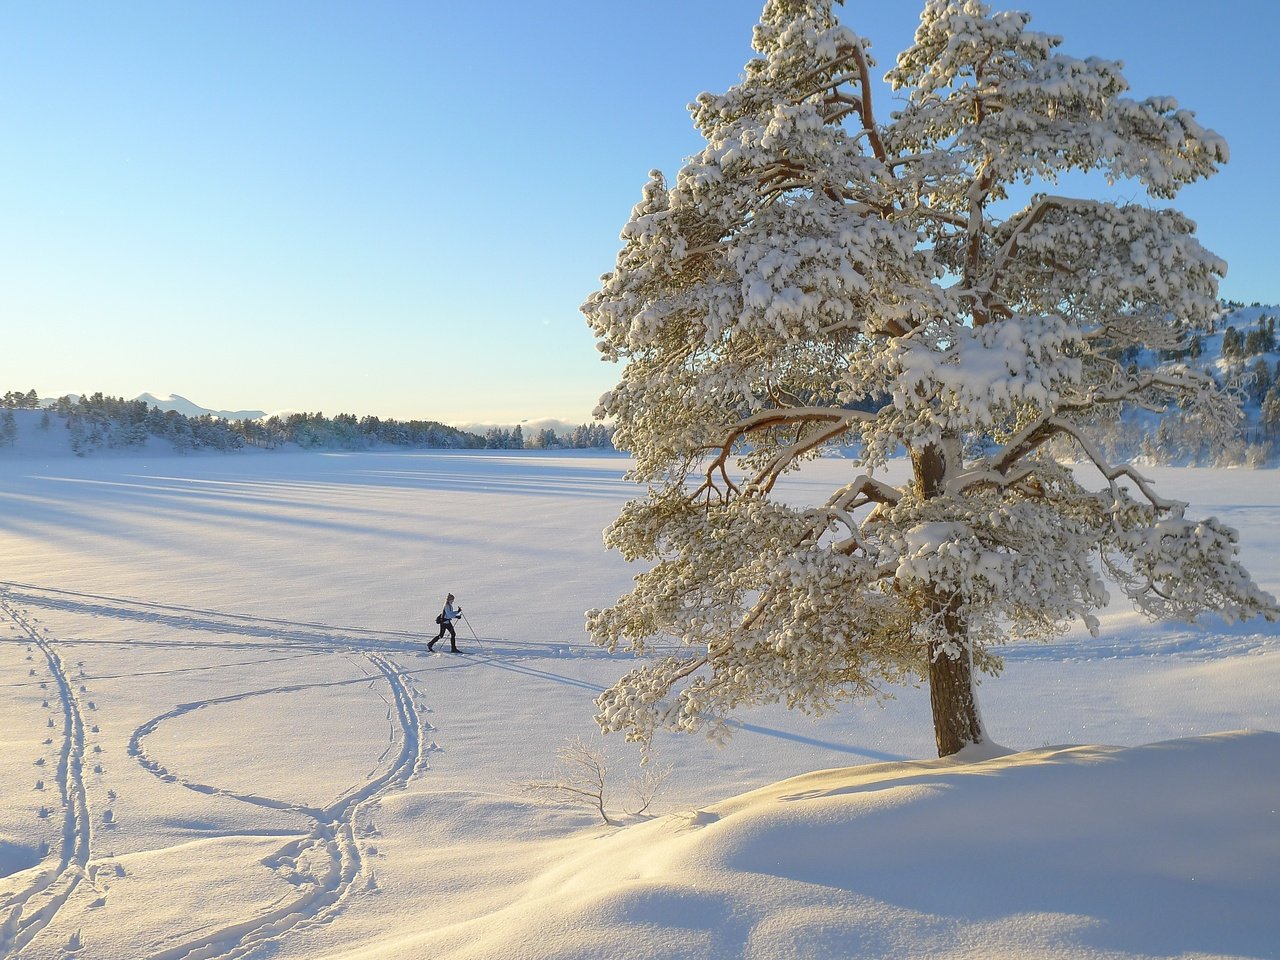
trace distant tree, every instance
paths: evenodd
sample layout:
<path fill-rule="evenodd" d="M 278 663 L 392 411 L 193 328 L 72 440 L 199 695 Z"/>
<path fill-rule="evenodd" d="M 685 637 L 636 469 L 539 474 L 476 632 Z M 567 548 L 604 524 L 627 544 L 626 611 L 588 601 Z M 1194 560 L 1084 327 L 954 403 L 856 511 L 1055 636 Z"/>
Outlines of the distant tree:
<path fill-rule="evenodd" d="M 85 422 L 82 418 L 68 418 L 68 426 L 70 433 L 70 449 L 78 456 L 83 457 L 91 446 Z"/>
<path fill-rule="evenodd" d="M 1272 386 L 1272 378 L 1271 371 L 1265 358 L 1260 356 L 1255 360 L 1250 369 L 1249 396 L 1252 401 L 1261 404 Z"/>
<path fill-rule="evenodd" d="M 1242 354 L 1243 350 L 1243 346 L 1240 334 L 1236 330 L 1233 326 L 1229 326 L 1224 330 L 1221 353 L 1224 358 L 1233 358 Z"/>
<path fill-rule="evenodd" d="M 197 444 L 189 420 L 180 415 L 173 419 L 169 426 L 168 437 L 174 449 L 179 453 L 186 454 L 196 449 Z"/>
<path fill-rule="evenodd" d="M 1236 534 L 1214 520 L 1187 520 L 1182 503 L 1161 497 L 1133 465 L 1108 459 L 1096 441 L 1098 428 L 1127 408 L 1182 409 L 1187 429 L 1227 442 L 1240 412 L 1207 376 L 1181 367 L 1129 370 L 1117 350 L 1174 348 L 1170 317 L 1197 327 L 1215 314 L 1222 262 L 1199 245 L 1192 221 L 1170 208 L 1037 193 L 1017 212 L 999 204 L 1026 181 L 1052 186 L 1071 168 L 1135 180 L 1162 201 L 1217 169 L 1227 145 L 1171 99 L 1129 100 L 1119 63 L 1063 55 L 1057 38 L 1029 30 L 1027 14 L 994 14 L 979 0 L 929 0 L 912 44 L 888 75 L 900 98 L 887 125 L 873 114 L 868 43 L 836 21 L 832 0 L 768 0 L 742 82 L 722 96 L 702 94 L 690 110 L 706 145 L 670 184 L 654 171 L 626 227 L 616 267 L 583 308 L 605 358 L 627 364 L 597 413 L 617 420 L 617 443 L 635 458 L 630 476 L 650 492 L 625 507 L 605 538 L 628 559 L 651 563 L 614 607 L 588 614 L 591 636 L 609 650 L 627 646 L 647 661 L 598 698 L 600 726 L 645 742 L 661 727 L 723 734 L 728 713 L 742 704 L 779 701 L 813 712 L 918 676 L 928 680 L 939 755 L 985 740 L 974 694 L 976 671 L 998 669 L 994 648 L 1008 639 L 1052 636 L 1076 619 L 1096 633 L 1108 572 L 1138 609 L 1152 617 L 1280 615 L 1236 561 Z M 813 505 L 776 486 L 785 474 L 832 446 L 860 449 L 844 482 Z M 904 448 L 913 473 L 896 485 L 873 473 Z M 1097 487 L 1050 452 L 1062 442 L 1101 477 Z M 651 641 L 685 643 L 685 655 L 658 655 Z"/>
<path fill-rule="evenodd" d="M 17 426 L 15 417 L 13 411 L 6 408 L 0 416 L 0 446 L 6 446 L 11 445 L 15 442 L 17 435 Z"/>
<path fill-rule="evenodd" d="M 362 449 L 365 445 L 365 439 L 357 417 L 350 414 L 337 414 L 327 425 L 328 445 L 351 450 Z"/>
<path fill-rule="evenodd" d="M 553 449 L 561 446 L 560 441 L 555 431 L 549 428 L 544 428 L 535 433 L 527 442 L 527 446 L 533 449 Z"/>
<path fill-rule="evenodd" d="M 39 405 L 39 398 L 34 389 L 25 393 L 18 391 L 7 391 L 0 400 L 0 408 L 15 409 L 36 409 Z"/>
<path fill-rule="evenodd" d="M 571 431 L 565 441 L 567 445 L 575 449 L 594 448 L 612 449 L 613 428 L 601 423 L 579 425 Z"/>
<path fill-rule="evenodd" d="M 1274 435 L 1280 428 L 1280 371 L 1273 380 L 1260 405 L 1260 422 L 1269 433 Z"/>

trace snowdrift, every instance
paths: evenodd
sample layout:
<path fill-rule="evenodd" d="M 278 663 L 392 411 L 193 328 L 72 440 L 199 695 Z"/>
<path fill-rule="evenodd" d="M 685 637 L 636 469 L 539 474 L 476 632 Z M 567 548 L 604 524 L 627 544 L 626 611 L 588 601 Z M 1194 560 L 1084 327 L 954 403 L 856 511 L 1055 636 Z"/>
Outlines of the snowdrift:
<path fill-rule="evenodd" d="M 1280 733 L 1234 732 L 1130 748 L 1103 746 L 1052 747 L 977 762 L 933 761 L 876 764 L 823 771 L 786 780 L 698 810 L 562 844 L 560 861 L 540 874 L 513 904 L 465 923 L 341 957 L 679 958 L 959 957 L 1276 956 L 1280 933 L 1276 896 L 1280 878 Z"/>

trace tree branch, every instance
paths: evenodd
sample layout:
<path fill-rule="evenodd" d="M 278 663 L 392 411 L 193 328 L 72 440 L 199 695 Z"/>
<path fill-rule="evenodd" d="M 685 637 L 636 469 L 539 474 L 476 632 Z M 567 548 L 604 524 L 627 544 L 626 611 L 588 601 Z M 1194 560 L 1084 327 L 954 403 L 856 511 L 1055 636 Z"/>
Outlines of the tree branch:
<path fill-rule="evenodd" d="M 887 162 L 888 154 L 875 122 L 872 106 L 870 69 L 861 45 L 854 47 L 852 52 L 858 67 L 861 98 L 859 111 L 874 154 L 882 163 Z"/>
<path fill-rule="evenodd" d="M 1180 515 L 1186 504 L 1180 501 L 1168 500 L 1158 495 L 1150 487 L 1150 481 L 1129 465 L 1114 466 L 1109 463 L 1094 443 L 1068 422 L 1055 420 L 1054 424 L 1060 431 L 1069 435 L 1078 443 L 1085 454 L 1107 481 L 1114 486 L 1115 482 L 1122 477 L 1131 481 L 1156 510 Z"/>
<path fill-rule="evenodd" d="M 754 488 L 764 493 L 770 492 L 783 471 L 797 458 L 845 432 L 849 423 L 842 421 L 835 426 L 816 429 L 786 448 L 778 452 L 766 467 L 759 471 L 748 485 L 748 489 Z"/>

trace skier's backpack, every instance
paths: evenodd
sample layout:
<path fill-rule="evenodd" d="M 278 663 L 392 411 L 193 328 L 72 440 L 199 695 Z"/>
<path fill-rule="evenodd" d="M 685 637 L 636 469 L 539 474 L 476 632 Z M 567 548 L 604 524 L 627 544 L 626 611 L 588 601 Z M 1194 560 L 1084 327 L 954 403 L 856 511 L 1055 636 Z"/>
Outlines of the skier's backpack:
<path fill-rule="evenodd" d="M 445 622 L 445 618 L 443 612 L 435 617 L 435 623 L 438 625 L 443 625 Z"/>

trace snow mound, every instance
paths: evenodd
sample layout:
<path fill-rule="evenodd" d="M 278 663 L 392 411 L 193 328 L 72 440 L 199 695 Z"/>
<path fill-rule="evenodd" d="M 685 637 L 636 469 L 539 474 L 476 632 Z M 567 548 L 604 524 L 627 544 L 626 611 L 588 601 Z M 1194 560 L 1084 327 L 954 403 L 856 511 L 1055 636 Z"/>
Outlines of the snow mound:
<path fill-rule="evenodd" d="M 1280 929 L 1274 898 L 1280 883 L 1280 733 L 1234 732 L 1131 748 L 1100 746 L 1053 747 L 974 762 L 947 760 L 875 764 L 806 774 L 688 813 L 565 842 L 564 857 L 528 885 L 526 895 L 498 912 L 396 944 L 397 956 L 559 958 L 673 958 L 968 957 L 1091 957 L 1195 955 L 1273 956 Z"/>

